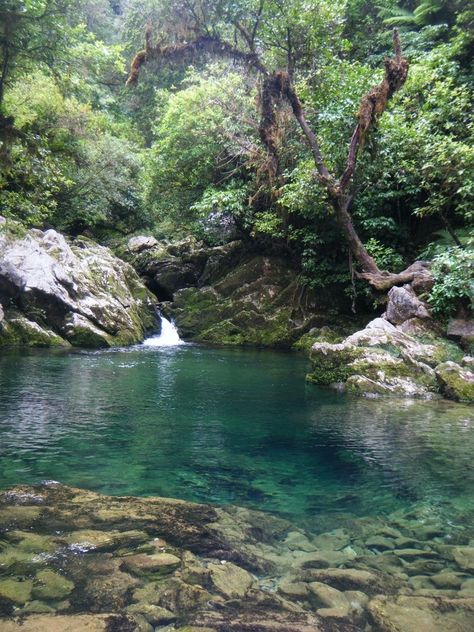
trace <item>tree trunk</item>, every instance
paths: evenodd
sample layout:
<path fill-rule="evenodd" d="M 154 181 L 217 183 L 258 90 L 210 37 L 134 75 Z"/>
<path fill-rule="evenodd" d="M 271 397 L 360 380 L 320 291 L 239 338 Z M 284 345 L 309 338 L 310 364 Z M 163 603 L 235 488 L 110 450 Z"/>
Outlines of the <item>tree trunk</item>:
<path fill-rule="evenodd" d="M 353 224 L 352 218 L 348 210 L 349 201 L 346 196 L 341 195 L 333 199 L 332 204 L 335 211 L 337 223 L 355 259 L 359 264 L 364 272 L 375 275 L 382 274 L 373 258 L 369 254 L 359 237 Z"/>

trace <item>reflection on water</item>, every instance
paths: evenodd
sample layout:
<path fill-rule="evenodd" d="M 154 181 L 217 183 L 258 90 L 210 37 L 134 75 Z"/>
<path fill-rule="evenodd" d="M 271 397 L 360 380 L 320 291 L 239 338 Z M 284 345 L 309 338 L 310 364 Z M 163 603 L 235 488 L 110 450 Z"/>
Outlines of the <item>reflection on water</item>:
<path fill-rule="evenodd" d="M 474 475 L 471 462 L 474 450 L 473 413 L 468 407 L 441 402 L 433 403 L 354 399 L 304 383 L 307 361 L 298 355 L 273 352 L 207 348 L 189 345 L 156 348 L 146 347 L 100 352 L 3 354 L 0 360 L 0 487 L 51 479 L 112 494 L 163 495 L 202 501 L 245 505 L 289 516 L 296 521 L 329 520 L 342 512 L 361 515 L 387 513 L 419 500 L 441 506 L 446 503 L 472 504 Z"/>

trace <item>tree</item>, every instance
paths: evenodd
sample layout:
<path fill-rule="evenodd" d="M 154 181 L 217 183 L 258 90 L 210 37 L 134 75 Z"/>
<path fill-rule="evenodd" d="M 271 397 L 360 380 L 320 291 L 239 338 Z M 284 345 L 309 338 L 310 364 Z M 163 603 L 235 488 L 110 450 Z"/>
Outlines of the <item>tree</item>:
<path fill-rule="evenodd" d="M 214 5 L 203 2 L 187 2 L 179 3 L 184 16 L 180 27 L 186 31 L 179 42 L 168 45 L 154 44 L 151 24 L 146 31 L 146 47 L 133 58 L 127 86 L 137 85 L 143 65 L 151 61 L 170 64 L 204 55 L 227 57 L 257 73 L 261 79 L 259 106 L 260 112 L 260 138 L 267 151 L 266 172 L 270 185 L 274 182 L 279 170 L 280 116 L 285 107 L 289 107 L 302 132 L 311 151 L 315 167 L 314 177 L 324 186 L 341 232 L 351 252 L 361 269 L 359 276 L 379 290 L 386 290 L 395 284 L 411 282 L 420 269 L 415 265 L 398 274 L 381 271 L 362 242 L 354 225 L 350 210 L 356 193 L 354 178 L 359 154 L 392 96 L 404 85 L 408 72 L 408 61 L 402 56 L 399 35 L 395 29 L 393 37 L 394 55 L 385 61 L 385 71 L 382 81 L 362 97 L 355 127 L 350 141 L 345 165 L 339 178 L 330 171 L 323 157 L 318 136 L 308 122 L 303 106 L 297 92 L 294 79 L 304 51 L 298 50 L 296 32 L 301 29 L 300 2 L 292 3 L 292 14 L 287 16 L 284 3 L 261 0 L 250 9 L 245 5 Z M 272 69 L 278 63 L 278 69 Z"/>

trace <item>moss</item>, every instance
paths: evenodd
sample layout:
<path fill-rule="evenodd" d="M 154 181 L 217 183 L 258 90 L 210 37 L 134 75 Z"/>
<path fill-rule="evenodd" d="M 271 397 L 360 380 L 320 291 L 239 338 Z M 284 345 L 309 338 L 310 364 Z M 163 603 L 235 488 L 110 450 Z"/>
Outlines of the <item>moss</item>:
<path fill-rule="evenodd" d="M 40 347 L 68 347 L 69 343 L 51 330 L 44 329 L 38 324 L 23 317 L 19 316 L 10 319 L 4 323 L 0 331 L 0 346 L 17 346 Z"/>
<path fill-rule="evenodd" d="M 470 403 L 474 402 L 474 374 L 470 371 L 461 367 L 453 362 L 446 362 L 436 367 L 436 376 L 441 390 L 446 397 L 457 401 Z"/>

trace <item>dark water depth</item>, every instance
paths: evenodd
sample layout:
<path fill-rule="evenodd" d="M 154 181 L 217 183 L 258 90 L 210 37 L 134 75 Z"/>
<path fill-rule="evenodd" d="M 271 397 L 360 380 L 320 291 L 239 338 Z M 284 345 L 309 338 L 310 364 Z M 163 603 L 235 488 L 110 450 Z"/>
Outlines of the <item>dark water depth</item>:
<path fill-rule="evenodd" d="M 443 403 L 355 399 L 304 383 L 307 360 L 300 355 L 263 351 L 206 348 L 188 345 L 174 348 L 135 348 L 102 352 L 45 353 L 37 352 L 3 353 L 0 362 L 0 487 L 49 479 L 110 494 L 125 495 L 159 495 L 217 503 L 234 503 L 285 515 L 299 523 L 324 518 L 335 523 L 340 512 L 359 515 L 384 514 L 420 501 L 439 506 L 473 507 L 474 503 L 474 416 L 468 407 Z"/>

